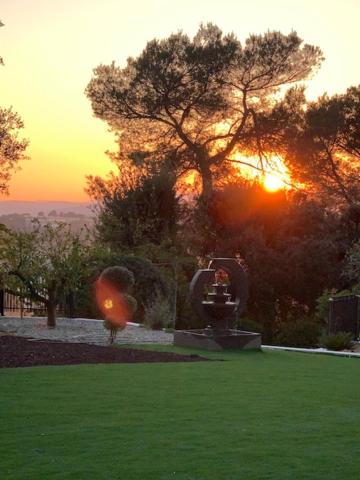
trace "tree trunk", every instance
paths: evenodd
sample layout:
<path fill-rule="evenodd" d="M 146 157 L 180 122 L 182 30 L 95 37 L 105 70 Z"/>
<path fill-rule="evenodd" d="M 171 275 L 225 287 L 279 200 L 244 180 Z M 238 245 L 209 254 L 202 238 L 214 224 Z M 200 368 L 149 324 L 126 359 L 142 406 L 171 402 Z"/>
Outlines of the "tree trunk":
<path fill-rule="evenodd" d="M 200 172 L 202 181 L 202 191 L 201 195 L 202 199 L 206 201 L 210 200 L 213 194 L 213 182 L 212 173 L 209 166 L 206 162 L 203 162 L 200 168 Z"/>
<path fill-rule="evenodd" d="M 55 328 L 56 326 L 56 305 L 50 302 L 46 304 L 47 310 L 47 317 L 48 315 L 47 322 L 47 327 L 50 328 Z"/>

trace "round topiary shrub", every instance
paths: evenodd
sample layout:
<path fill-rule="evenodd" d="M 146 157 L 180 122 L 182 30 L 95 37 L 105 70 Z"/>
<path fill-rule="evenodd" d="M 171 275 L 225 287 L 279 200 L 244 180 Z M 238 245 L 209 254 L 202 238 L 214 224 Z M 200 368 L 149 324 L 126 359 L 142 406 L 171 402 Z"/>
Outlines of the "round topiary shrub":
<path fill-rule="evenodd" d="M 106 279 L 108 284 L 112 284 L 113 280 L 113 269 L 124 268 L 129 271 L 133 275 L 132 286 L 128 289 L 131 291 L 131 295 L 135 297 L 138 303 L 134 321 L 140 323 L 144 323 L 145 308 L 153 302 L 154 295 L 160 294 L 166 298 L 173 298 L 174 282 L 168 278 L 160 268 L 153 264 L 148 260 L 138 257 L 132 256 L 127 256 L 111 253 L 96 260 L 91 274 L 77 294 L 76 305 L 77 316 L 102 319 L 104 315 L 94 294 L 94 290 L 93 286 L 98 284 L 101 279 Z M 186 318 L 192 315 L 191 307 L 183 314 Z M 188 285 L 187 285 L 183 296 L 185 305 L 188 291 Z M 179 304 L 181 295 L 179 286 Z M 115 285 L 113 289 L 118 289 Z M 172 273 L 170 270 L 170 278 Z M 123 282 L 118 286 L 122 286 Z"/>
<path fill-rule="evenodd" d="M 132 319 L 137 307 L 137 303 L 136 299 L 127 293 L 131 289 L 134 284 L 134 275 L 127 268 L 119 266 L 113 266 L 105 269 L 99 277 L 96 283 L 96 295 L 98 306 L 102 313 L 105 319 L 104 324 L 104 328 L 110 331 L 109 343 L 113 343 L 119 330 L 123 330 L 127 322 Z"/>
<path fill-rule="evenodd" d="M 135 282 L 134 275 L 130 270 L 125 267 L 119 266 L 113 266 L 105 269 L 101 274 L 99 280 L 107 282 L 114 288 L 118 289 L 122 292 L 129 292 L 133 286 Z"/>

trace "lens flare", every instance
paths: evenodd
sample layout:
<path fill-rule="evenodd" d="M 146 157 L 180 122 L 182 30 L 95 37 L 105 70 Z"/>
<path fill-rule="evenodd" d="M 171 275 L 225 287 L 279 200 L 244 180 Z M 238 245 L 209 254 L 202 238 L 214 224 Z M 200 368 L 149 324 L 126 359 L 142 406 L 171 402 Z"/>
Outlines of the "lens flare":
<path fill-rule="evenodd" d="M 110 299 L 106 299 L 104 302 L 104 308 L 108 310 L 113 308 L 113 301 Z"/>
<path fill-rule="evenodd" d="M 95 283 L 95 292 L 97 304 L 105 320 L 109 321 L 113 324 L 119 327 L 124 327 L 131 317 L 131 313 L 128 305 L 124 297 L 121 292 L 108 281 L 99 278 Z"/>

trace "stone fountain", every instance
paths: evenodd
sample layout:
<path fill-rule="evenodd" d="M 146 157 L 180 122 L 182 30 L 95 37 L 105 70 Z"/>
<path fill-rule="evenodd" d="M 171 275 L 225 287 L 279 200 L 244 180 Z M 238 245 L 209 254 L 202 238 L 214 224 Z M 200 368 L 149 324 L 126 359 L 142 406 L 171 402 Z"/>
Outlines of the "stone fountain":
<path fill-rule="evenodd" d="M 211 351 L 216 351 L 226 349 L 257 349 L 261 347 L 261 334 L 232 328 L 245 308 L 248 295 L 248 285 L 246 273 L 237 260 L 232 258 L 215 258 L 210 261 L 208 268 L 197 271 L 190 284 L 190 302 L 195 312 L 207 327 L 203 329 L 177 330 L 174 334 L 174 345 L 199 348 Z M 208 290 L 204 300 L 204 292 Z"/>

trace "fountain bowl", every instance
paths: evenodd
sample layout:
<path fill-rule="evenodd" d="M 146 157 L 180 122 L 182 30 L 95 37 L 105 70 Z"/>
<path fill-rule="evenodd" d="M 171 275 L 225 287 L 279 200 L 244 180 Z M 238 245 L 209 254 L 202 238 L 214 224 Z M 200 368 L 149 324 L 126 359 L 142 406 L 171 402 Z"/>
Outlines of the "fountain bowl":
<path fill-rule="evenodd" d="M 202 304 L 206 312 L 215 320 L 221 320 L 225 319 L 229 317 L 233 314 L 236 307 L 235 302 L 215 303 L 211 301 L 203 301 Z"/>
<path fill-rule="evenodd" d="M 261 349 L 261 334 L 257 333 L 240 330 L 231 329 L 223 330 L 212 329 L 208 327 L 206 329 L 190 330 L 178 330 L 174 332 L 174 345 L 184 347 L 198 348 L 209 351 L 236 350 L 240 350 Z"/>

